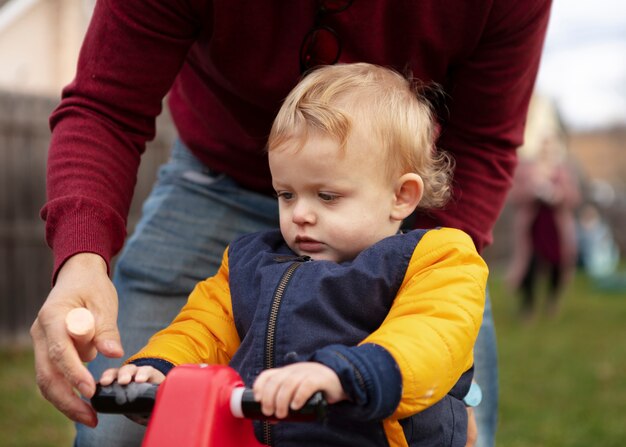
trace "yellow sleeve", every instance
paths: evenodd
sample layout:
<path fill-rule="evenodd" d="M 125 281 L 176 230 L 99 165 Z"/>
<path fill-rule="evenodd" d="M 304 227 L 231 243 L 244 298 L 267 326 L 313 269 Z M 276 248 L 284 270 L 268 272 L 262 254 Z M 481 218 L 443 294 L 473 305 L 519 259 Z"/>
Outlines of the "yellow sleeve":
<path fill-rule="evenodd" d="M 415 249 L 402 284 L 390 311 L 380 328 L 361 343 L 374 343 L 382 346 L 389 351 L 399 366 L 402 376 L 403 388 L 401 401 L 392 418 L 401 419 L 421 411 L 437 402 L 449 392 L 462 374 L 473 365 L 473 347 L 482 321 L 488 272 L 486 264 L 478 254 L 470 237 L 460 230 L 444 228 L 427 232 Z"/>
<path fill-rule="evenodd" d="M 241 343 L 234 322 L 229 285 L 228 254 L 228 248 L 224 253 L 221 266 L 216 275 L 197 284 L 186 304 L 170 325 L 154 335 L 140 352 L 131 357 L 127 362 L 140 358 L 157 358 L 165 360 L 176 365 L 190 363 L 227 364 Z"/>

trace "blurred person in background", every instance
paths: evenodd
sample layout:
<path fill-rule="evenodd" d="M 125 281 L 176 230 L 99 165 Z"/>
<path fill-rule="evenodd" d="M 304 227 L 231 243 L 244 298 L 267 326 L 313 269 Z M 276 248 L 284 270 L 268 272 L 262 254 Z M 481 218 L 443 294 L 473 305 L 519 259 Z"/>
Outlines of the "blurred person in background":
<path fill-rule="evenodd" d="M 594 286 L 603 291 L 614 293 L 623 293 L 626 289 L 626 276 L 619 268 L 621 253 L 609 221 L 604 214 L 601 206 L 591 199 L 579 208 L 577 224 L 578 245 L 579 249 L 578 263 L 582 271 L 590 277 Z"/>
<path fill-rule="evenodd" d="M 520 309 L 522 318 L 528 321 L 535 316 L 538 284 L 545 273 L 547 284 L 547 292 L 546 303 L 548 315 L 554 316 L 558 314 L 560 299 L 574 272 L 577 256 L 577 244 L 575 212 L 581 198 L 578 176 L 567 158 L 567 152 L 562 134 L 552 133 L 541 139 L 537 152 L 530 158 L 521 161 L 516 171 L 513 187 L 510 193 L 510 199 L 514 209 L 513 238 L 513 254 L 507 278 L 510 287 L 519 294 L 521 301 Z"/>
<path fill-rule="evenodd" d="M 578 213 L 577 226 L 578 243 L 579 251 L 578 255 L 579 263 L 586 273 L 591 277 L 597 279 L 606 278 L 615 273 L 618 267 L 620 258 L 619 249 L 614 239 L 611 228 L 606 220 L 601 214 L 599 208 L 592 202 L 586 202 L 580 209 Z"/>
<path fill-rule="evenodd" d="M 52 136 L 48 164 L 48 201 L 41 213 L 46 222 L 46 238 L 55 255 L 53 287 L 32 327 L 38 385 L 43 395 L 78 424 L 77 445 L 138 445 L 143 428 L 121 418 L 101 417 L 96 430 L 97 416 L 88 404 L 69 392 L 73 387 L 87 398 L 96 390 L 93 376 L 99 377 L 104 369 L 119 365 L 123 351 L 136 352 L 179 311 L 196 282 L 217 272 L 224 247 L 239 235 L 276 226 L 278 215 L 264 149 L 270 126 L 283 98 L 307 70 L 315 65 L 361 61 L 387 66 L 442 87 L 445 94 L 434 104 L 440 128 L 437 144 L 456 159 L 453 200 L 446 209 L 414 216 L 414 227 L 449 226 L 467 231 L 479 251 L 492 242 L 492 230 L 511 184 L 529 101 L 533 89 L 551 7 L 551 0 L 474 0 L 399 2 L 393 0 L 261 1 L 215 0 L 138 2 L 117 0 L 98 0 L 78 61 L 76 79 L 64 89 L 62 101 L 51 117 Z M 126 221 L 142 152 L 155 132 L 155 120 L 166 94 L 178 135 L 170 161 L 163 166 L 134 233 L 126 243 Z M 477 411 L 479 446 L 492 446 L 496 435 L 498 386 L 495 336 L 489 298 L 475 350 L 476 378 L 485 396 Z M 62 323 L 70 309 L 85 306 L 95 314 L 96 334 L 91 347 L 101 353 L 86 370 Z M 112 280 L 108 280 L 110 260 L 124 245 Z"/>

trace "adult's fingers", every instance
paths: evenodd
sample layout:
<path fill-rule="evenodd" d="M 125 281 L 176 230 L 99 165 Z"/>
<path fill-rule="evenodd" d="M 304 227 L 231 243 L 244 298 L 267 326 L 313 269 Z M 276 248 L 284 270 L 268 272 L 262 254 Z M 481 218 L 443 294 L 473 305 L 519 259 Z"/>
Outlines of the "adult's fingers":
<path fill-rule="evenodd" d="M 72 340 L 66 329 L 65 320 L 66 312 L 56 306 L 46 306 L 47 302 L 42 308 L 31 329 L 31 333 L 37 356 L 41 359 L 45 358 L 45 364 L 50 365 L 50 369 L 55 375 L 60 374 L 69 385 L 77 390 L 86 397 L 91 397 L 95 391 L 95 381 L 83 364 Z M 39 374 L 37 363 L 36 368 Z"/>
<path fill-rule="evenodd" d="M 118 303 L 117 293 L 113 285 L 108 276 L 102 277 L 99 286 L 93 293 L 94 297 L 90 300 L 89 309 L 93 314 L 95 319 L 95 331 L 93 339 L 93 343 L 97 351 L 108 357 L 115 358 L 121 357 L 124 353 L 121 343 L 119 331 L 117 325 Z"/>
<path fill-rule="evenodd" d="M 65 375 L 50 359 L 65 350 L 70 352 L 74 349 L 68 348 L 71 344 L 68 338 L 65 343 L 67 347 L 63 348 L 63 342 L 59 342 L 55 348 L 49 349 L 45 340 L 44 333 L 37 319 L 31 328 L 31 334 L 34 344 L 35 363 L 37 384 L 43 396 L 70 419 L 92 427 L 97 424 L 96 414 L 89 404 L 85 402 L 74 392 L 73 387 L 77 388 L 86 396 L 91 396 L 95 390 L 95 385 L 89 373 L 79 360 L 75 350 L 74 355 L 75 369 L 79 372 L 75 374 L 69 374 L 69 380 Z"/>
<path fill-rule="evenodd" d="M 108 357 L 115 358 L 123 357 L 124 351 L 121 344 L 120 335 L 117 326 L 117 306 L 107 309 L 99 307 L 93 311 L 96 313 L 96 330 L 93 342 L 97 351 Z"/>
<path fill-rule="evenodd" d="M 57 282 L 47 301 L 56 301 L 64 306 L 64 316 L 71 310 L 77 307 L 85 307 L 94 315 L 95 332 L 92 343 L 99 352 L 108 357 L 121 357 L 123 353 L 116 322 L 117 318 L 118 302 L 117 293 L 107 273 L 107 267 L 105 262 L 100 256 L 90 253 L 80 253 L 70 258 L 64 265 L 57 276 Z M 81 353 L 85 355 L 84 360 L 93 354 L 93 350 L 81 347 Z M 54 310 L 58 312 L 58 308 Z"/>
<path fill-rule="evenodd" d="M 106 264 L 100 256 L 89 253 L 80 253 L 67 260 L 57 276 L 57 281 L 47 298 L 31 328 L 31 334 L 35 351 L 37 383 L 43 396 L 70 418 L 88 425 L 94 425 L 96 420 L 92 409 L 75 394 L 74 389 L 78 390 L 84 397 L 91 397 L 95 391 L 95 381 L 80 359 L 88 360 L 93 356 L 94 348 L 98 348 L 106 355 L 119 357 L 123 354 L 115 324 L 117 313 L 117 294 L 107 274 Z M 78 307 L 85 307 L 91 310 L 95 317 L 95 334 L 94 340 L 75 344 L 67 331 L 65 319 L 69 312 Z M 106 338 L 98 340 L 98 334 L 104 334 Z M 77 345 L 81 348 L 81 354 L 77 350 Z"/>

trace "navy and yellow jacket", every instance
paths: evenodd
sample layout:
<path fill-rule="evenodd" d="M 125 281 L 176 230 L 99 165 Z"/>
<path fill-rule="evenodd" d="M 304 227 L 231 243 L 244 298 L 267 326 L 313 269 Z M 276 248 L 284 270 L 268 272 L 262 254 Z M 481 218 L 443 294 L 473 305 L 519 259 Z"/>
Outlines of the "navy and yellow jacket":
<path fill-rule="evenodd" d="M 166 373 L 173 366 L 186 363 L 230 364 L 236 370 L 249 387 L 262 370 L 298 361 L 318 361 L 332 368 L 338 375 L 350 401 L 333 405 L 326 423 L 296 423 L 282 422 L 272 426 L 271 441 L 278 446 L 465 446 L 467 415 L 462 401 L 471 383 L 473 360 L 472 352 L 482 319 L 487 275 L 487 268 L 468 235 L 458 230 L 443 228 L 434 230 L 417 230 L 387 238 L 365 250 L 350 262 L 312 261 L 291 252 L 277 230 L 244 236 L 232 243 L 226 251 L 218 274 L 196 285 L 185 306 L 170 326 L 153 336 L 147 346 L 129 360 L 138 364 L 151 364 Z M 257 436 L 265 442 L 260 430 L 257 426 Z"/>

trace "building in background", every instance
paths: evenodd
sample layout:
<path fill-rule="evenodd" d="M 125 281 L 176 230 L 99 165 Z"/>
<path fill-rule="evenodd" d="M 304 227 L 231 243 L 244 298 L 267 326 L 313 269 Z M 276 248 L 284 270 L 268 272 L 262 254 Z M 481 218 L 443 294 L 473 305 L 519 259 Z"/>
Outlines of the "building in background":
<path fill-rule="evenodd" d="M 0 71 L 0 89 L 14 93 L 38 94 L 48 96 L 58 96 L 62 87 L 71 81 L 74 75 L 77 56 L 96 0 L 0 0 L 0 60 L 2 64 Z"/>
<path fill-rule="evenodd" d="M 565 143 L 565 130 L 564 126 L 554 102 L 543 96 L 535 93 L 531 99 L 527 118 L 524 137 L 524 145 L 518 149 L 518 155 L 521 160 L 531 159 L 536 157 L 545 139 L 552 136 L 559 137 L 561 144 L 557 149 L 562 151 L 566 150 Z"/>

